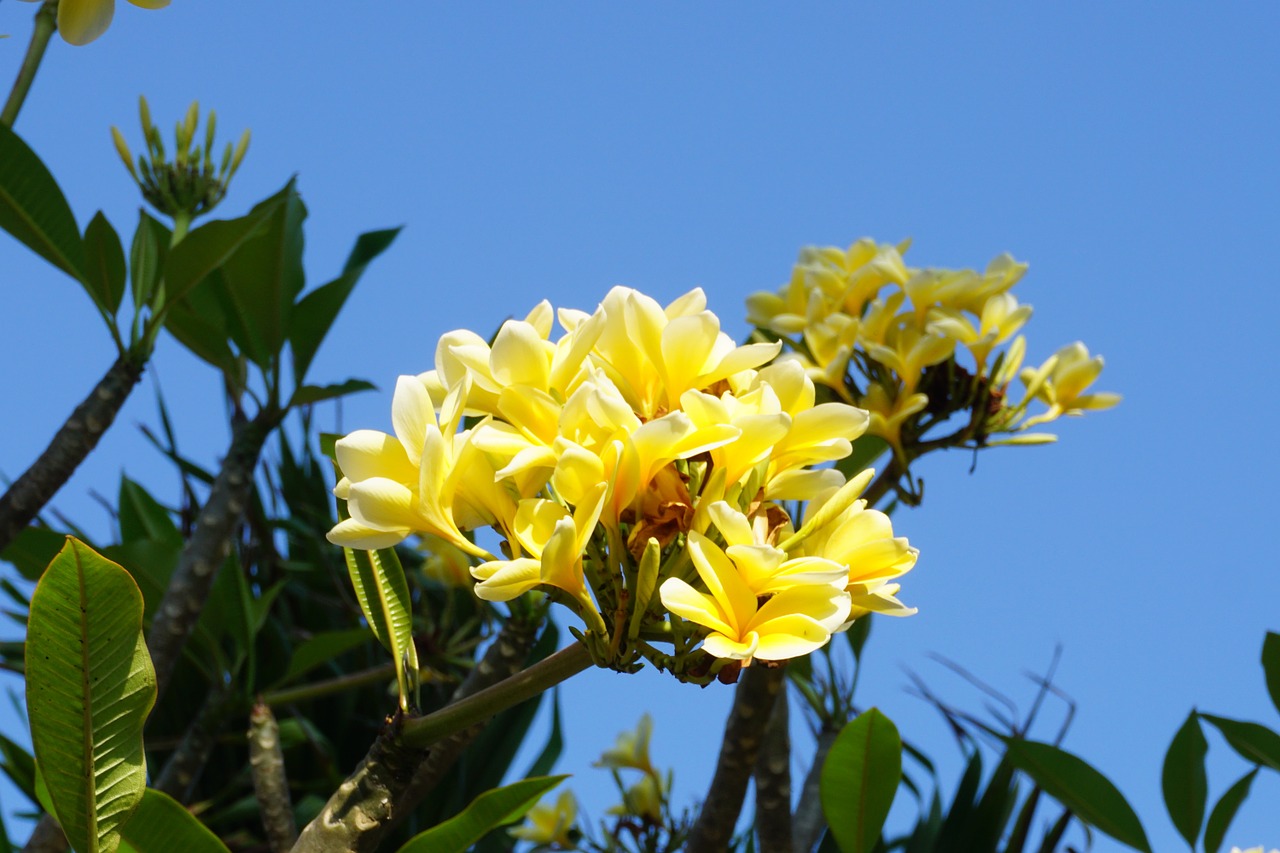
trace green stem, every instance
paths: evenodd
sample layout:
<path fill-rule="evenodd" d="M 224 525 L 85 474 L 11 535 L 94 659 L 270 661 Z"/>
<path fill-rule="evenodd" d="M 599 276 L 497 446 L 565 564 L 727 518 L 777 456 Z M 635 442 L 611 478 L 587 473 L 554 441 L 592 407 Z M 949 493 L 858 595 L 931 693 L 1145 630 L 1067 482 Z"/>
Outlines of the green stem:
<path fill-rule="evenodd" d="M 287 705 L 311 700 L 352 689 L 388 680 L 395 677 L 395 663 L 387 663 L 372 668 L 322 681 L 291 688 L 282 689 L 264 694 L 261 698 L 262 703 L 269 706 Z"/>
<path fill-rule="evenodd" d="M 49 42 L 56 29 L 56 12 L 58 0 L 45 0 L 36 14 L 33 34 L 18 74 L 2 112 L 0 112 L 0 123 L 11 128 L 25 100 L 44 55 Z"/>
<path fill-rule="evenodd" d="M 583 643 L 574 643 L 511 677 L 424 717 L 405 721 L 400 739 L 408 746 L 425 747 L 451 734 L 492 716 L 540 693 L 587 669 L 591 664 L 590 653 Z"/>

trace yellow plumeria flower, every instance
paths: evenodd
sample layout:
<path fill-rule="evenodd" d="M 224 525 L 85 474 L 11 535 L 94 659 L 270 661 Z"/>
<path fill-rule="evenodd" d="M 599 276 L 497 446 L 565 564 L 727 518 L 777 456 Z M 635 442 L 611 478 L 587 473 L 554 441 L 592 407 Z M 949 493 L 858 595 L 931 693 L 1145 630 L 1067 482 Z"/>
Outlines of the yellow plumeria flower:
<path fill-rule="evenodd" d="M 646 774 L 624 791 L 622 803 L 609 808 L 606 813 L 617 816 L 632 816 L 652 824 L 662 823 L 662 807 L 664 794 L 662 782 L 656 774 Z"/>
<path fill-rule="evenodd" d="M 649 774 L 656 775 L 656 771 L 651 762 L 649 749 L 653 726 L 653 721 L 649 714 L 645 713 L 641 717 L 635 729 L 620 733 L 613 748 L 605 751 L 593 766 L 614 769 L 634 769 Z"/>
<path fill-rule="evenodd" d="M 1122 400 L 1119 394 L 1104 392 L 1084 393 L 1097 378 L 1103 368 L 1104 362 L 1101 356 L 1090 357 L 1087 347 L 1080 341 L 1059 349 L 1039 370 L 1023 369 L 1021 376 L 1028 389 L 1028 396 L 1039 398 L 1050 405 L 1046 413 L 1029 419 L 1022 424 L 1023 428 L 1051 421 L 1062 415 L 1077 416 L 1088 410 L 1098 410 L 1114 407 Z"/>
<path fill-rule="evenodd" d="M 57 28 L 63 39 L 70 44 L 82 46 L 94 41 L 108 29 L 114 16 L 115 0 L 59 0 L 57 14 Z M 159 9 L 169 5 L 169 0 L 129 0 L 133 5 L 148 9 Z M 41 0 L 29 0 L 29 2 L 41 2 Z"/>
<path fill-rule="evenodd" d="M 725 554 L 733 563 L 740 577 L 752 594 L 758 598 L 799 586 L 831 586 L 839 590 L 848 584 L 849 567 L 819 556 L 801 556 L 789 559 L 787 553 L 765 542 L 769 535 L 766 515 L 758 514 L 754 517 L 764 524 L 754 524 L 742 513 L 722 500 L 709 505 L 709 514 L 726 543 Z"/>
<path fill-rule="evenodd" d="M 588 590 L 584 579 L 583 554 L 595 530 L 605 498 L 606 483 L 599 483 L 576 508 L 572 515 L 554 500 L 529 499 L 521 501 L 512 524 L 513 541 L 527 556 L 518 556 L 511 560 L 486 562 L 471 569 L 472 574 L 478 581 L 474 591 L 480 598 L 491 601 L 507 601 L 544 584 L 564 590 L 580 604 L 583 616 L 591 629 L 604 633 L 605 629 L 597 607 Z"/>
<path fill-rule="evenodd" d="M 577 805 L 573 794 L 566 790 L 559 795 L 553 805 L 537 804 L 526 814 L 524 825 L 508 830 L 509 834 L 516 838 L 540 845 L 546 845 L 563 850 L 576 850 L 575 832 L 574 831 L 577 814 Z"/>
<path fill-rule="evenodd" d="M 938 308 L 930 314 L 930 328 L 952 338 L 969 349 L 975 361 L 978 374 L 983 373 L 988 357 L 993 349 L 1016 334 L 1032 315 L 1032 306 L 1020 305 L 1012 294 L 1002 293 L 990 297 L 982 308 L 977 326 L 960 311 Z"/>
<path fill-rule="evenodd" d="M 822 647 L 846 620 L 850 610 L 850 597 L 841 584 L 811 584 L 794 586 L 777 593 L 761 604 L 730 558 L 714 542 L 695 531 L 690 531 L 686 545 L 699 576 L 709 592 L 701 593 L 679 578 L 668 578 L 660 587 L 660 599 L 669 612 L 709 629 L 702 648 L 715 657 L 742 661 L 747 666 L 754 659 L 777 661 L 802 656 Z"/>

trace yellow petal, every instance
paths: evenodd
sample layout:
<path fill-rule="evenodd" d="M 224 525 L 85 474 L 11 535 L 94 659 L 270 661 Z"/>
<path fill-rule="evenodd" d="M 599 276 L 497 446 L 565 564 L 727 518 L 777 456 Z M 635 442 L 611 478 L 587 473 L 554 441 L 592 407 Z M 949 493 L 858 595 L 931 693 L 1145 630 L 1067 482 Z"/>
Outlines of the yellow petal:
<path fill-rule="evenodd" d="M 717 632 L 732 634 L 737 633 L 727 622 L 723 611 L 713 598 L 697 591 L 687 583 L 677 578 L 668 578 L 659 588 L 660 598 L 664 607 L 673 614 Z"/>
<path fill-rule="evenodd" d="M 112 21 L 114 10 L 114 0 L 61 0 L 58 6 L 57 24 L 59 31 L 66 42 L 78 46 L 88 44 L 104 33 Z"/>

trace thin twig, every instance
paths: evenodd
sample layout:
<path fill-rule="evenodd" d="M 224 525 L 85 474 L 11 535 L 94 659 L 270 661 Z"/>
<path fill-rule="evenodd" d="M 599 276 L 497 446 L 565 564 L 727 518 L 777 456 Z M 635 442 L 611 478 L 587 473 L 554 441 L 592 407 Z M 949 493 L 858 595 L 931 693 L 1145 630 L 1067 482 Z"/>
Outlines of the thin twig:
<path fill-rule="evenodd" d="M 279 734 L 279 727 L 269 707 L 259 701 L 250 713 L 250 725 L 248 733 L 250 765 L 254 789 L 268 843 L 272 853 L 285 853 L 293 847 L 298 835 L 293 813 Z"/>

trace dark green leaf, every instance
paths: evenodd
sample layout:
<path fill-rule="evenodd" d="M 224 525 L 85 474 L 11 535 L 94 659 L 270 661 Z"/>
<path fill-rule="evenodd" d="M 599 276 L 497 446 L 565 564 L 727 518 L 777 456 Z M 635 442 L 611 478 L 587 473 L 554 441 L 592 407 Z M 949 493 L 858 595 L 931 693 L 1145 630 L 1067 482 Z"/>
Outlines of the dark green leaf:
<path fill-rule="evenodd" d="M 341 275 L 335 279 L 309 293 L 299 301 L 291 317 L 288 335 L 292 352 L 296 385 L 301 385 L 313 358 L 357 282 L 370 262 L 391 245 L 400 228 L 364 233 L 357 240 Z"/>
<path fill-rule="evenodd" d="M 563 749 L 563 740 L 560 709 L 558 698 L 558 688 L 552 691 L 552 718 L 550 731 L 547 742 L 538 757 L 526 773 L 525 777 L 543 776 L 548 774 L 554 767 Z"/>
<path fill-rule="evenodd" d="M 250 218 L 262 210 L 267 211 L 261 227 L 232 252 L 221 265 L 227 300 L 225 306 L 229 328 L 245 356 L 266 370 L 284 346 L 294 301 L 304 284 L 302 227 L 307 211 L 291 182 L 280 201 L 269 200 L 256 207 Z"/>
<path fill-rule="evenodd" d="M 1280 734 L 1257 723 L 1237 721 L 1208 714 L 1200 714 L 1199 716 L 1216 727 L 1232 747 L 1247 760 L 1280 771 Z"/>
<path fill-rule="evenodd" d="M 139 219 L 130 248 L 130 280 L 133 303 L 136 309 L 151 304 L 165 270 L 172 235 L 170 229 L 143 210 L 139 211 Z"/>
<path fill-rule="evenodd" d="M 1275 708 L 1280 711 L 1280 634 L 1268 632 L 1264 640 L 1262 652 L 1262 661 L 1267 687 Z"/>
<path fill-rule="evenodd" d="M 1125 798 L 1106 777 L 1078 757 L 1049 744 L 1010 738 L 1007 742 L 1007 754 L 1016 767 L 1026 773 L 1045 791 L 1077 815 L 1081 820 L 1133 848 L 1150 853 L 1150 847 L 1142 825 Z"/>
<path fill-rule="evenodd" d="M 48 565 L 64 546 L 66 541 L 66 534 L 39 527 L 27 527 L 20 532 L 0 556 L 3 560 L 12 564 L 25 579 L 34 581 L 39 579 Z"/>
<path fill-rule="evenodd" d="M 340 384 L 321 386 L 302 386 L 296 389 L 289 404 L 289 408 L 311 404 L 344 396 L 364 391 L 377 390 L 375 385 L 365 380 L 350 379 Z"/>
<path fill-rule="evenodd" d="M 24 749 L 4 735 L 0 735 L 0 754 L 3 758 L 3 769 L 15 786 L 34 802 L 36 801 L 35 788 L 35 764 L 34 757 Z"/>
<path fill-rule="evenodd" d="M 1196 713 L 1192 712 L 1177 732 L 1166 754 L 1162 774 L 1162 786 L 1165 803 L 1174 824 L 1193 851 L 1203 823 L 1208 794 L 1205 761 L 1208 745 L 1198 722 Z"/>
<path fill-rule="evenodd" d="M 9 127 L 0 124 L 0 226 L 33 251 L 85 285 L 91 296 L 95 293 L 85 280 L 85 253 L 79 230 L 70 207 L 54 178 L 33 150 Z"/>
<path fill-rule="evenodd" d="M 102 558 L 85 545 L 68 537 L 67 545 L 46 571 L 33 595 L 26 653 L 28 713 L 35 755 L 62 828 L 75 850 L 113 849 L 121 829 L 141 800 L 147 779 L 142 737 L 143 724 L 156 698 L 156 679 L 142 634 L 143 598 L 126 570 Z"/>
<path fill-rule="evenodd" d="M 526 779 L 482 794 L 459 815 L 414 837 L 401 848 L 399 853 L 463 853 L 490 830 L 519 820 L 535 805 L 542 795 L 556 786 L 568 776 L 555 776 Z"/>
<path fill-rule="evenodd" d="M 876 708 L 871 708 L 846 725 L 837 737 L 822 768 L 820 789 L 823 811 L 831 832 L 843 853 L 870 853 L 876 845 L 901 779 L 901 740 L 895 725 Z"/>
<path fill-rule="evenodd" d="M 869 635 L 872 621 L 872 614 L 868 613 L 856 619 L 845 633 L 846 638 L 850 645 L 856 662 L 860 662 L 861 654 Z"/>
<path fill-rule="evenodd" d="M 280 683 L 289 683 L 315 668 L 335 659 L 345 652 L 366 642 L 372 637 L 369 629 L 356 629 L 332 631 L 316 634 L 298 646 L 292 656 L 286 674 Z"/>
<path fill-rule="evenodd" d="M 85 284 L 98 303 L 108 315 L 114 316 L 118 310 L 124 295 L 126 275 L 126 264 L 123 250 L 118 234 L 102 212 L 98 212 L 87 227 L 84 237 L 84 245 L 86 257 Z"/>
<path fill-rule="evenodd" d="M 213 270 L 222 267 L 233 254 L 259 231 L 276 211 L 295 192 L 292 179 L 281 191 L 258 205 L 246 216 L 228 220 L 213 220 L 191 231 L 170 253 L 165 273 L 165 305 L 177 304 L 192 288 L 201 283 Z"/>
<path fill-rule="evenodd" d="M 1205 853 L 1217 853 L 1238 810 L 1248 795 L 1254 778 L 1258 772 L 1258 768 L 1254 768 L 1233 784 L 1212 809 L 1205 828 L 1204 847 Z"/>
<path fill-rule="evenodd" d="M 222 841 L 183 806 L 167 795 L 157 790 L 147 788 L 134 814 L 121 830 L 120 853 L 227 853 L 228 849 Z"/>
<path fill-rule="evenodd" d="M 175 545 L 180 548 L 183 543 L 183 536 L 173 521 L 170 513 L 141 486 L 127 477 L 122 477 L 119 491 L 118 504 L 119 522 L 122 542 L 127 543 L 143 539 Z"/>
<path fill-rule="evenodd" d="M 228 326 L 219 292 L 222 287 L 220 271 L 215 270 L 208 276 L 204 285 L 193 290 L 181 302 L 170 305 L 165 318 L 165 327 L 176 339 L 198 357 L 218 369 L 237 387 L 243 386 L 243 369 L 237 356 L 230 344 Z"/>
<path fill-rule="evenodd" d="M 836 462 L 836 468 L 850 478 L 865 470 L 878 457 L 889 449 L 888 443 L 882 438 L 872 435 L 864 435 L 853 442 L 853 448 L 850 455 Z"/>

